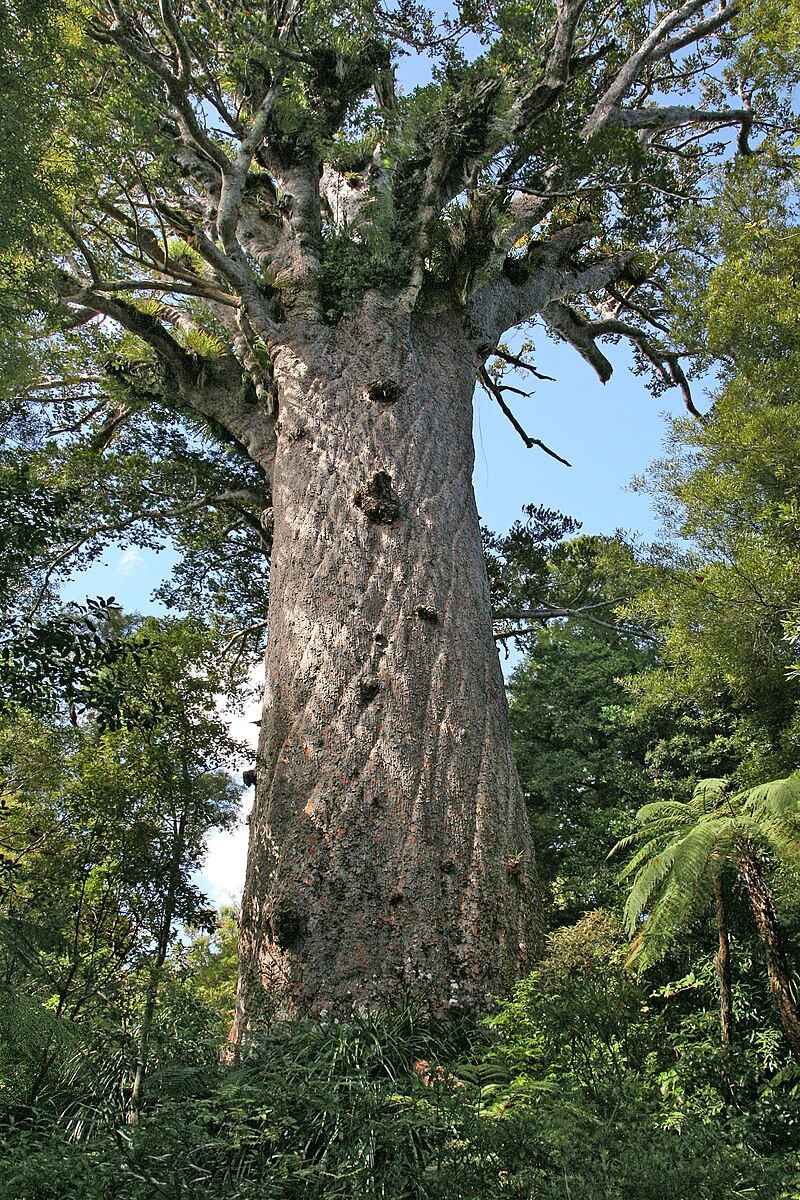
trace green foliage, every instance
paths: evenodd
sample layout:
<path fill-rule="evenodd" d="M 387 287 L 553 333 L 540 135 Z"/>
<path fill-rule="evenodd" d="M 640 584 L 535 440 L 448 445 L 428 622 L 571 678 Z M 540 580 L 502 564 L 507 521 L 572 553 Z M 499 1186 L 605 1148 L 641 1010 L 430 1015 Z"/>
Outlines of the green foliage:
<path fill-rule="evenodd" d="M 590 625 L 573 621 L 541 633 L 512 677 L 510 688 L 510 709 L 515 755 L 530 814 L 539 867 L 544 880 L 550 885 L 555 919 L 566 923 L 588 910 L 613 902 L 619 891 L 612 870 L 599 865 L 603 847 L 608 847 L 628 826 L 630 816 L 640 804 L 647 786 L 644 763 L 646 742 L 623 719 L 623 711 L 631 702 L 620 681 L 643 668 L 648 660 L 647 652 L 631 641 Z"/>
<path fill-rule="evenodd" d="M 630 616 L 655 625 L 664 640 L 661 670 L 636 684 L 640 707 L 658 708 L 666 698 L 689 705 L 696 714 L 724 710 L 743 727 L 738 782 L 746 784 L 797 766 L 798 690 L 789 673 L 794 656 L 790 619 L 800 606 L 800 561 L 797 550 L 797 502 L 800 465 L 797 454 L 797 387 L 800 377 L 794 280 L 798 247 L 794 200 L 785 183 L 777 182 L 766 164 L 742 164 L 726 173 L 714 205 L 704 215 L 705 233 L 715 265 L 706 274 L 686 273 L 674 301 L 680 318 L 702 348 L 701 363 L 717 360 L 720 381 L 706 422 L 674 422 L 665 456 L 638 485 L 652 496 L 671 541 L 654 552 L 655 581 L 630 606 Z M 711 766 L 710 774 L 728 772 L 728 765 Z"/>
<path fill-rule="evenodd" d="M 363 241 L 354 242 L 351 231 L 328 230 L 323 235 L 319 282 L 322 306 L 327 321 L 334 325 L 347 313 L 353 311 L 368 289 L 387 290 L 402 283 L 407 250 L 393 237 L 390 230 L 377 222 L 367 232 Z"/>
<path fill-rule="evenodd" d="M 726 868 L 736 868 L 739 859 L 760 844 L 779 859 L 797 859 L 800 854 L 800 774 L 729 794 L 725 779 L 701 780 L 689 802 L 661 801 L 644 805 L 636 815 L 637 829 L 619 842 L 612 853 L 635 849 L 619 878 L 631 882 L 624 913 L 627 931 L 634 940 L 633 956 L 642 971 L 665 954 L 674 940 L 711 901 L 715 882 Z"/>
<path fill-rule="evenodd" d="M 188 943 L 174 946 L 171 967 L 174 984 L 182 994 L 188 993 L 196 997 L 208 1010 L 217 1015 L 220 1035 L 225 1036 L 229 1031 L 233 1020 L 238 966 L 238 945 L 239 933 L 237 912 L 231 907 L 223 907 L 215 916 L 214 927 L 210 930 L 196 930 Z"/>
<path fill-rule="evenodd" d="M 8 1075 L 4 1077 L 4 1100 L 19 1108 L 47 1101 L 82 1114 L 93 1107 L 92 1063 L 113 1081 L 117 1105 L 129 1094 L 137 1028 L 145 1019 L 147 994 L 156 995 L 165 956 L 181 926 L 205 927 L 214 922 L 196 878 L 209 830 L 234 822 L 239 791 L 227 773 L 241 754 L 215 709 L 220 682 L 213 639 L 196 622 L 143 621 L 130 632 L 133 639 L 147 641 L 147 654 L 116 659 L 101 670 L 108 695 L 125 695 L 116 720 L 103 726 L 85 717 L 75 725 L 19 708 L 8 711 L 0 728 L 0 984 L 14 1034 Z M 220 1016 L 199 996 L 193 1002 L 206 1038 L 218 1038 Z M 46 1036 L 27 1040 L 38 1019 Z M 25 996 L 22 1021 L 17 1010 L 21 994 Z M 159 1061 L 159 1036 L 152 1052 Z"/>
<path fill-rule="evenodd" d="M 234 1069 L 208 1061 L 191 1069 L 163 1071 L 159 1089 L 136 1127 L 114 1129 L 112 1111 L 88 1133 L 71 1140 L 42 1112 L 13 1131 L 18 1155 L 0 1160 L 0 1196 L 34 1200 L 44 1197 L 137 1200 L 155 1194 L 248 1200 L 257 1197 L 491 1198 L 669 1200 L 677 1195 L 726 1200 L 748 1195 L 789 1200 L 798 1166 L 793 1144 L 752 1146 L 734 1118 L 719 1123 L 719 1108 L 705 1116 L 701 1105 L 710 1099 L 689 1070 L 663 1101 L 656 1069 L 648 1083 L 638 1082 L 631 1054 L 639 1052 L 642 1035 L 665 1073 L 673 1053 L 663 1019 L 647 1034 L 641 988 L 619 976 L 619 939 L 605 917 L 564 934 L 544 963 L 540 982 L 528 980 L 487 1029 L 400 1009 L 347 1022 L 276 1024 Z M 564 1022 L 580 1014 L 590 993 L 601 1012 L 597 1035 L 591 1022 L 579 1027 L 575 1049 L 568 1048 Z M 680 1090 L 688 1119 L 681 1132 L 669 1127 L 665 1117 Z M 696 1037 L 693 1067 L 715 1074 L 708 1053 Z M 611 971 L 612 996 L 602 999 L 602 974 Z"/>

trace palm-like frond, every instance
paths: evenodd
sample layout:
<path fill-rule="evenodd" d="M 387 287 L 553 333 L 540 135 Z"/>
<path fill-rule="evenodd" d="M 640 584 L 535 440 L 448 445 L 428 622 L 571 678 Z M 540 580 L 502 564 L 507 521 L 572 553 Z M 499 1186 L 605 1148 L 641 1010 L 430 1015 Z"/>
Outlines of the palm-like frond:
<path fill-rule="evenodd" d="M 758 827 L 759 835 L 778 857 L 794 859 L 800 857 L 800 771 L 786 777 L 765 783 L 738 793 L 732 801 Z"/>
<path fill-rule="evenodd" d="M 612 854 L 636 848 L 618 877 L 632 882 L 624 911 L 625 928 L 633 940 L 631 958 L 641 970 L 662 957 L 679 933 L 712 899 L 715 879 L 730 859 L 738 835 L 734 810 L 727 804 L 723 805 L 725 780 L 709 779 L 699 782 L 689 802 L 659 801 L 643 805 L 635 816 L 638 828 L 615 846 Z"/>
<path fill-rule="evenodd" d="M 632 877 L 663 847 L 664 839 L 660 837 L 653 837 L 638 849 L 619 874 L 618 878 L 623 881 Z M 627 848 L 621 841 L 614 850 Z M 631 837 L 623 840 L 627 843 L 632 842 L 635 835 L 631 835 Z"/>
<path fill-rule="evenodd" d="M 724 779 L 710 778 L 699 782 L 689 802 L 662 801 L 645 804 L 636 814 L 637 830 L 618 842 L 609 856 L 634 849 L 618 878 L 632 881 L 624 912 L 625 928 L 633 940 L 631 958 L 641 970 L 661 958 L 683 928 L 711 902 L 717 877 L 727 864 L 734 864 L 746 844 L 766 844 L 778 857 L 800 857 L 800 771 L 788 777 L 728 796 Z"/>

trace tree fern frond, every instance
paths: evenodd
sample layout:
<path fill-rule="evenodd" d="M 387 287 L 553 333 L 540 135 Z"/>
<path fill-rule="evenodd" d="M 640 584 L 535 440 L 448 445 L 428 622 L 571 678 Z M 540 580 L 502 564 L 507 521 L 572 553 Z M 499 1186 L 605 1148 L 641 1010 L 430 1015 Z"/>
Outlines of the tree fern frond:
<path fill-rule="evenodd" d="M 639 848 L 617 877 L 620 882 L 625 881 L 635 874 L 658 850 L 664 848 L 664 842 L 662 838 L 652 838 Z"/>
<path fill-rule="evenodd" d="M 665 878 L 670 872 L 674 858 L 675 846 L 669 846 L 657 854 L 637 873 L 623 911 L 623 920 L 626 930 L 630 935 L 637 929 L 639 921 L 650 905 L 652 899 Z"/>
<path fill-rule="evenodd" d="M 636 814 L 637 824 L 642 825 L 651 821 L 661 819 L 665 820 L 670 819 L 681 818 L 686 814 L 687 806 L 684 802 L 667 800 L 650 802 L 640 807 Z"/>
<path fill-rule="evenodd" d="M 737 794 L 735 800 L 756 818 L 767 817 L 800 824 L 800 771 L 789 776 L 759 785 Z"/>
<path fill-rule="evenodd" d="M 695 787 L 692 799 L 698 799 L 717 805 L 727 789 L 728 783 L 726 779 L 719 777 L 709 777 L 699 781 Z"/>

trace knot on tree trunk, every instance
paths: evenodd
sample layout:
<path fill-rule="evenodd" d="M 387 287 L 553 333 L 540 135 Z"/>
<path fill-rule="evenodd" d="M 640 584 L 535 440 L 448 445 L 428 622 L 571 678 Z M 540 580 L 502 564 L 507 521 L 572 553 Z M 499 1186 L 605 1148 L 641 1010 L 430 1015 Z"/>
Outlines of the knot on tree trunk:
<path fill-rule="evenodd" d="M 369 400 L 373 402 L 389 404 L 394 403 L 399 400 L 402 394 L 402 387 L 394 380 L 385 378 L 371 382 L 367 388 L 367 393 Z"/>
<path fill-rule="evenodd" d="M 290 950 L 299 946 L 303 942 L 306 932 L 306 921 L 303 915 L 291 907 L 286 906 L 278 909 L 274 914 L 272 923 L 274 940 L 282 950 Z"/>
<path fill-rule="evenodd" d="M 398 497 L 394 490 L 391 476 L 385 471 L 377 471 L 365 486 L 355 492 L 353 498 L 355 505 L 362 510 L 370 521 L 380 524 L 392 524 L 401 514 L 401 505 Z"/>
<path fill-rule="evenodd" d="M 380 680 L 375 674 L 367 673 L 361 678 L 359 686 L 359 693 L 362 704 L 368 704 L 376 697 L 380 689 Z"/>

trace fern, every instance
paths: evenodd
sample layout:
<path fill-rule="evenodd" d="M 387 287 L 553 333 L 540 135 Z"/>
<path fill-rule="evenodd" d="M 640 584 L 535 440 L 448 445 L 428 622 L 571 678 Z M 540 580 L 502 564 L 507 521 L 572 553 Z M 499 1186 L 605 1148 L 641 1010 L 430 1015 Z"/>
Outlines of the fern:
<path fill-rule="evenodd" d="M 182 239 L 175 237 L 168 239 L 167 246 L 169 257 L 173 264 L 181 265 L 200 274 L 205 274 L 206 264 L 199 252 Z"/>
<path fill-rule="evenodd" d="M 689 802 L 650 802 L 639 809 L 636 817 L 637 829 L 617 843 L 609 856 L 634 851 L 620 873 L 619 880 L 632 881 L 624 911 L 625 928 L 632 941 L 630 959 L 642 971 L 664 956 L 681 931 L 711 903 L 718 877 L 726 868 L 736 868 L 739 858 L 750 846 L 762 845 L 778 858 L 800 859 L 800 772 L 729 796 L 724 779 L 712 778 L 699 781 Z"/>
<path fill-rule="evenodd" d="M 202 358 L 212 358 L 219 357 L 225 353 L 225 346 L 221 339 L 214 334 L 198 328 L 182 329 L 180 336 L 180 340 L 186 350 Z"/>

